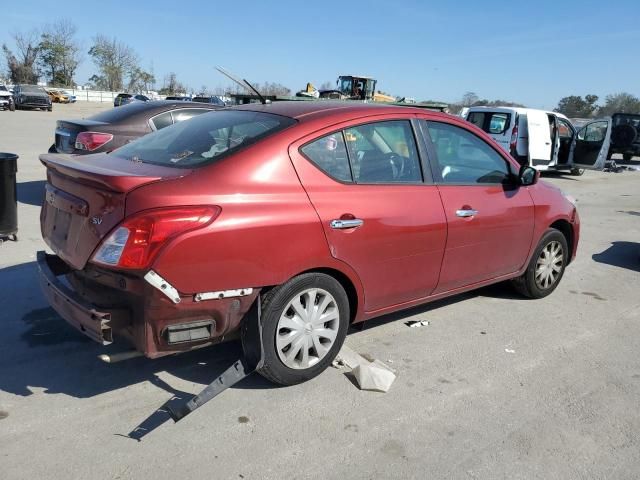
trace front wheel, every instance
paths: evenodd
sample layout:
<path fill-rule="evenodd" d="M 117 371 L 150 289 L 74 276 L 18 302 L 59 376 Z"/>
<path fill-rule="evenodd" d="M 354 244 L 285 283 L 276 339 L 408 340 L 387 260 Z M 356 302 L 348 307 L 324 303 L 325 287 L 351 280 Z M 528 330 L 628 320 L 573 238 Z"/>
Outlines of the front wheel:
<path fill-rule="evenodd" d="M 556 229 L 550 228 L 542 237 L 532 257 L 526 270 L 523 275 L 513 280 L 513 285 L 518 292 L 527 297 L 536 299 L 545 297 L 553 292 L 558 285 L 564 273 L 565 268 L 569 258 L 569 253 L 566 239 L 562 233 Z"/>
<path fill-rule="evenodd" d="M 576 168 L 572 168 L 570 172 L 572 176 L 581 176 L 584 174 L 585 170 L 586 169 Z"/>
<path fill-rule="evenodd" d="M 633 154 L 629 153 L 624 153 L 623 156 L 623 160 L 625 161 L 629 161 L 633 158 Z"/>
<path fill-rule="evenodd" d="M 310 273 L 300 275 L 268 292 L 262 299 L 262 313 L 264 364 L 258 373 L 278 385 L 294 385 L 314 378 L 328 367 L 337 355 L 345 339 L 350 316 L 349 303 L 345 290 L 337 280 L 330 276 L 319 273 Z"/>

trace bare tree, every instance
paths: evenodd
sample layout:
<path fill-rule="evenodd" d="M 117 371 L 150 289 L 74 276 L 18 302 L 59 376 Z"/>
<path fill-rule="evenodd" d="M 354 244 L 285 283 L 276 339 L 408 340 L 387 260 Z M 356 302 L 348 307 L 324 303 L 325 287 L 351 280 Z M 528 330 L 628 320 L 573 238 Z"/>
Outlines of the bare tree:
<path fill-rule="evenodd" d="M 114 38 L 111 39 L 103 35 L 97 35 L 93 41 L 94 43 L 88 52 L 99 70 L 99 73 L 91 77 L 90 81 L 100 88 L 112 91 L 122 90 L 124 86 L 124 80 L 125 76 L 129 76 L 137 68 L 138 60 L 137 56 L 132 48 Z"/>
<path fill-rule="evenodd" d="M 605 99 L 605 103 L 598 111 L 598 116 L 610 116 L 616 113 L 640 113 L 640 99 L 631 94 L 624 92 L 616 94 L 607 95 Z"/>
<path fill-rule="evenodd" d="M 335 88 L 335 84 L 334 83 L 329 81 L 325 81 L 320 85 L 319 90 L 331 90 Z"/>
<path fill-rule="evenodd" d="M 38 31 L 34 30 L 29 32 L 17 32 L 12 34 L 15 47 L 15 52 L 8 48 L 6 44 L 2 44 L 2 49 L 5 56 L 11 81 L 16 84 L 24 83 L 35 84 L 38 80 L 38 74 L 36 68 L 36 62 L 38 58 L 39 50 L 39 35 Z"/>
<path fill-rule="evenodd" d="M 462 100 L 461 103 L 462 107 L 469 107 L 475 104 L 479 99 L 478 95 L 474 92 L 467 92 L 462 96 Z"/>
<path fill-rule="evenodd" d="M 182 94 L 186 93 L 187 89 L 182 83 L 178 81 L 177 76 L 175 72 L 170 72 L 164 79 L 163 89 L 162 87 L 158 93 L 162 95 L 174 95 L 179 93 Z"/>
<path fill-rule="evenodd" d="M 39 44 L 39 54 L 38 63 L 48 77 L 49 84 L 56 86 L 72 86 L 76 69 L 81 60 L 81 52 L 80 45 L 75 38 L 77 30 L 76 26 L 67 19 L 61 19 L 50 25 L 46 26 L 41 36 L 41 40 Z"/>

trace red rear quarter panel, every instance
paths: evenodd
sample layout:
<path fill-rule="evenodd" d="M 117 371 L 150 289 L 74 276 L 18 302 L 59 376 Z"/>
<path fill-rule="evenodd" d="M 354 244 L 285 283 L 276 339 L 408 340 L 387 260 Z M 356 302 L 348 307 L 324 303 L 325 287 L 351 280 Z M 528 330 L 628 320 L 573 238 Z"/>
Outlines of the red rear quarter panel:
<path fill-rule="evenodd" d="M 185 178 L 151 184 L 134 191 L 127 198 L 127 215 L 150 208 L 179 205 L 218 205 L 222 210 L 217 219 L 207 228 L 185 234 L 167 244 L 153 263 L 152 268 L 171 283 L 182 293 L 190 294 L 202 292 L 277 285 L 303 271 L 319 268 L 333 268 L 345 274 L 362 294 L 357 275 L 345 264 L 334 259 L 331 255 L 318 217 L 296 175 L 287 153 L 290 134 L 280 134 L 218 162 L 201 168 Z"/>

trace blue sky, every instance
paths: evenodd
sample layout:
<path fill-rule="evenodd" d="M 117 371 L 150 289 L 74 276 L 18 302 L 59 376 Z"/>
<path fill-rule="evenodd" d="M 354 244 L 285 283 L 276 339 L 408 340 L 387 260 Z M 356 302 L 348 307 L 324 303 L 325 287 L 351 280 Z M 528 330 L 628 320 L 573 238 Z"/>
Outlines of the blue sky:
<path fill-rule="evenodd" d="M 113 36 L 133 47 L 141 58 L 141 66 L 153 69 L 160 87 L 166 73 L 176 71 L 178 79 L 197 90 L 204 85 L 210 88 L 229 84 L 213 67 L 219 64 L 252 82 L 279 82 L 296 91 L 311 81 L 317 86 L 326 81 L 334 82 L 339 74 L 362 73 L 378 78 L 378 87 L 390 94 L 454 102 L 469 90 L 484 98 L 516 101 L 538 108 L 555 108 L 560 97 L 593 93 L 600 96 L 625 91 L 640 97 L 640 4 L 639 0 L 509 2 L 377 0 L 355 2 L 259 1 L 225 2 L 198 0 L 139 2 L 113 1 L 67 4 L 65 9 L 51 8 L 50 1 L 22 0 L 3 16 L 0 42 L 12 46 L 10 31 L 34 29 L 56 18 L 55 13 L 65 11 L 78 27 L 78 36 L 87 52 L 96 33 Z M 96 69 L 86 53 L 77 75 L 79 84 L 87 80 Z"/>

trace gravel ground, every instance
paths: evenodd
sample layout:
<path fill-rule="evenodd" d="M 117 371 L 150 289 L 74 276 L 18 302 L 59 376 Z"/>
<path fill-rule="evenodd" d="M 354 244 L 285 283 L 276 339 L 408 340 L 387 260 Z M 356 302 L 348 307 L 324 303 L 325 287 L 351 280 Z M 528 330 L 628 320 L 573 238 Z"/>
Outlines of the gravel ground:
<path fill-rule="evenodd" d="M 583 177 L 551 176 L 544 178 L 577 198 L 583 226 L 578 257 L 553 295 L 537 302 L 521 299 L 506 286 L 499 285 L 372 321 L 349 336 L 348 343 L 356 352 L 386 361 L 399 375 L 388 394 L 358 391 L 343 370 L 330 369 L 308 384 L 277 389 L 258 376 L 250 377 L 176 425 L 155 411 L 172 397 L 196 392 L 239 355 L 236 343 L 153 361 L 140 358 L 112 365 L 101 363 L 96 356 L 105 351 L 63 323 L 45 303 L 35 277 L 35 251 L 45 247 L 39 232 L 38 215 L 45 170 L 36 157 L 52 143 L 56 119 L 86 116 L 112 107 L 108 104 L 54 105 L 54 112 L 0 112 L 0 151 L 19 153 L 19 198 L 20 242 L 0 245 L 0 479 L 133 479 L 214 478 L 275 479 L 336 478 L 363 479 L 392 478 L 555 479 L 638 478 L 640 467 L 640 301 L 638 295 L 640 264 L 640 172 L 607 173 L 587 172 Z M 138 443 L 126 435 L 144 420 L 155 429 Z M 405 321 L 428 319 L 431 325 L 408 329 Z"/>

